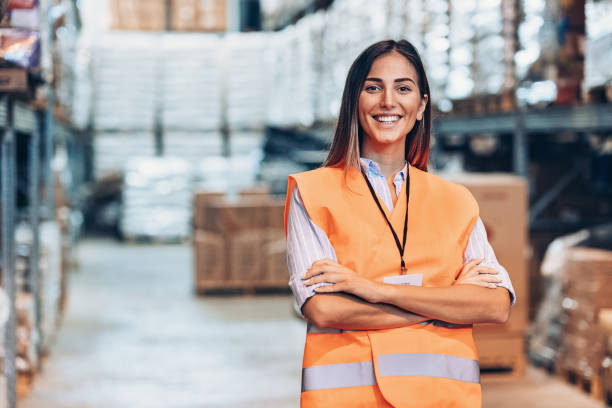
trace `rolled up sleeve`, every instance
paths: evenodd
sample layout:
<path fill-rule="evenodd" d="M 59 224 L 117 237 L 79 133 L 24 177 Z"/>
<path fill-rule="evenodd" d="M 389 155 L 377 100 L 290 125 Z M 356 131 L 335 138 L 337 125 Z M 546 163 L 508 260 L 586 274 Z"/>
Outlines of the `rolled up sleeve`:
<path fill-rule="evenodd" d="M 315 261 L 327 258 L 337 261 L 335 252 L 325 232 L 311 220 L 303 204 L 297 185 L 292 192 L 287 223 L 287 260 L 290 277 L 289 284 L 300 311 L 307 300 L 315 294 L 314 289 L 330 283 L 322 283 L 309 286 L 303 284 L 302 277 Z"/>
<path fill-rule="evenodd" d="M 514 289 L 507 270 L 499 263 L 493 249 L 488 241 L 487 234 L 483 223 L 480 217 L 479 217 L 472 231 L 465 251 L 463 260 L 465 264 L 476 258 L 484 258 L 481 264 L 495 269 L 499 272 L 497 276 L 501 279 L 501 283 L 497 283 L 497 287 L 503 287 L 507 289 L 509 293 L 512 307 L 515 303 L 516 299 Z"/>

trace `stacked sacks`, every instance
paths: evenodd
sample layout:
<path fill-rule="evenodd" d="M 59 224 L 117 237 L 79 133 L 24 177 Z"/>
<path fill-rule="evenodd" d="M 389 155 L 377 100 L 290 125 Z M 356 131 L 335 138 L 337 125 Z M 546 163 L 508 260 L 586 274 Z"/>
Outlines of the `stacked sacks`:
<path fill-rule="evenodd" d="M 131 159 L 126 163 L 120 227 L 124 236 L 131 239 L 152 239 L 162 241 L 172 241 L 181 240 L 189 236 L 190 203 L 193 185 L 192 180 L 192 171 L 189 163 L 180 158 L 172 157 L 137 157 Z"/>

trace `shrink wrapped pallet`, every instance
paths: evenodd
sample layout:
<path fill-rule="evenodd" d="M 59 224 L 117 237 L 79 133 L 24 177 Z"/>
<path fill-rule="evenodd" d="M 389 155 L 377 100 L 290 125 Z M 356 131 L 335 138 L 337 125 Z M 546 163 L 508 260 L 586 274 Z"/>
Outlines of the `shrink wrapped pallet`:
<path fill-rule="evenodd" d="M 598 1 L 592 0 L 588 0 L 585 5 L 586 23 L 586 34 L 584 70 L 584 82 L 583 84 L 586 89 L 604 85 L 612 86 L 612 27 L 610 23 L 612 16 L 612 1 L 608 0 Z"/>
<path fill-rule="evenodd" d="M 162 36 L 161 48 L 164 56 L 162 60 L 161 119 L 163 125 L 168 131 L 179 130 L 214 130 L 220 128 L 222 115 L 221 108 L 223 73 L 220 65 L 223 46 L 223 40 L 215 34 L 178 34 L 168 33 Z"/>
<path fill-rule="evenodd" d="M 134 131 L 128 132 L 96 132 L 93 139 L 94 157 L 94 174 L 96 179 L 100 180 L 110 175 L 122 172 L 127 161 L 134 157 L 153 157 L 155 154 L 155 140 L 152 132 Z"/>
<path fill-rule="evenodd" d="M 92 62 L 94 90 L 93 117 L 94 127 L 98 130 L 153 130 L 156 108 L 159 104 L 160 94 L 160 79 L 161 73 L 160 62 L 161 56 L 160 52 L 161 34 L 118 32 L 101 34 L 92 45 Z"/>
<path fill-rule="evenodd" d="M 131 239 L 150 239 L 162 241 L 170 241 L 181 240 L 189 236 L 190 227 L 192 191 L 192 171 L 188 163 L 180 158 L 172 157 L 140 158 L 136 157 L 129 160 L 126 164 L 121 219 L 120 224 L 123 235 Z"/>

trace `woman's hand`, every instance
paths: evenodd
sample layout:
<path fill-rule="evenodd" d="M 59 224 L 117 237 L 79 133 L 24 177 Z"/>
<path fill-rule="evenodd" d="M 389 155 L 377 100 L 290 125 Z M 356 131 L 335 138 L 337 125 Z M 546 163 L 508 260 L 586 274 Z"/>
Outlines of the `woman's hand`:
<path fill-rule="evenodd" d="M 313 263 L 311 267 L 302 278 L 306 286 L 310 286 L 319 283 L 330 283 L 332 285 L 322 286 L 315 289 L 315 293 L 327 293 L 342 292 L 352 294 L 361 298 L 371 303 L 377 303 L 379 300 L 378 291 L 380 288 L 380 284 L 356 274 L 354 271 L 330 259 L 323 259 Z"/>
<path fill-rule="evenodd" d="M 470 284 L 494 289 L 498 286 L 496 284 L 502 282 L 496 275 L 499 271 L 493 268 L 478 264 L 485 258 L 477 258 L 465 264 L 462 269 L 457 279 L 454 284 Z"/>

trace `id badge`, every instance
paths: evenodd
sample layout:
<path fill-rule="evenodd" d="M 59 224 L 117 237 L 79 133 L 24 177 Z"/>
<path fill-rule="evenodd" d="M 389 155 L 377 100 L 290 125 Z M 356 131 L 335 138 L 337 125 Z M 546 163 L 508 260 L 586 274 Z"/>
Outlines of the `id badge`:
<path fill-rule="evenodd" d="M 422 286 L 423 274 L 422 273 L 418 274 L 398 275 L 391 276 L 387 276 L 383 278 L 383 282 L 389 284 L 401 285 Z"/>

